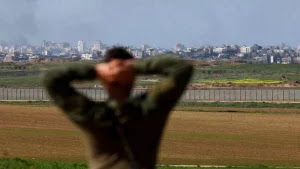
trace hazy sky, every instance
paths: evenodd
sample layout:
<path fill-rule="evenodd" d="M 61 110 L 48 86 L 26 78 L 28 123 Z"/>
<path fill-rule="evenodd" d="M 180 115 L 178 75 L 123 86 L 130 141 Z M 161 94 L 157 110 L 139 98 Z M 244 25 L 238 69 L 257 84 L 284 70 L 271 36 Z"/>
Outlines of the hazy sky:
<path fill-rule="evenodd" d="M 99 40 L 110 45 L 118 43 L 126 45 L 132 45 L 149 44 L 158 47 L 162 47 L 171 48 L 175 43 L 180 42 L 188 46 L 232 44 L 244 45 L 257 43 L 263 45 L 268 45 L 284 43 L 292 45 L 300 45 L 300 0 L 0 0 L 0 41 L 9 41 L 21 43 L 40 44 L 44 39 L 56 42 L 67 41 L 74 44 L 80 39 L 92 42 Z"/>

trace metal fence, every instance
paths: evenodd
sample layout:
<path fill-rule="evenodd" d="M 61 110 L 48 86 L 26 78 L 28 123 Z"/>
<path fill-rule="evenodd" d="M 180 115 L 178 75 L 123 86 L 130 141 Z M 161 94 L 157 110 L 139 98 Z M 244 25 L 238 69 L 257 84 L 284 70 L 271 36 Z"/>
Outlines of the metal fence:
<path fill-rule="evenodd" d="M 235 102 L 239 101 L 244 102 L 300 102 L 300 89 L 294 88 L 231 88 L 203 88 L 199 89 L 190 89 L 186 90 L 181 99 L 181 101 L 190 102 L 212 101 Z M 0 101 L 6 101 L 10 100 L 15 101 L 49 101 L 50 98 L 44 88 L 0 88 Z M 107 94 L 103 88 L 79 88 L 79 92 L 94 100 L 99 101 L 104 100 L 108 98 Z M 132 93 L 133 96 L 139 95 L 152 89 L 134 89 Z"/>

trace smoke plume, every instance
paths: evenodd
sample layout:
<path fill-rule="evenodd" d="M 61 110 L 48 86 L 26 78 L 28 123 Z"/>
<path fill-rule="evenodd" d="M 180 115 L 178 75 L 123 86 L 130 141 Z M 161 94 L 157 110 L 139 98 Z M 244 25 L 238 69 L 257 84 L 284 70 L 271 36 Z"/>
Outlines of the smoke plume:
<path fill-rule="evenodd" d="M 0 41 L 4 41 L 8 43 L 18 44 L 21 45 L 28 44 L 28 39 L 30 39 L 35 35 L 37 31 L 36 20 L 36 16 L 37 0 L 1 0 L 0 3 Z"/>

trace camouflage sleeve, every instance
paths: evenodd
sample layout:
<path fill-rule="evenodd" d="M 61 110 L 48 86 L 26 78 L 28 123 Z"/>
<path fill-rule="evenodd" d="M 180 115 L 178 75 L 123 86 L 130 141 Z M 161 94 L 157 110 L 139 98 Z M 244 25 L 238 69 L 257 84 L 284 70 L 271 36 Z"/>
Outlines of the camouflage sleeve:
<path fill-rule="evenodd" d="M 97 103 L 91 100 L 77 91 L 73 86 L 72 88 L 71 82 L 75 81 L 79 81 L 94 80 L 96 77 L 96 72 L 93 66 L 87 65 L 81 65 L 77 66 L 71 66 L 66 68 L 60 69 L 52 70 L 46 73 L 44 79 L 44 84 L 50 96 L 54 101 L 55 104 L 62 109 L 65 114 L 67 114 L 72 121 L 82 126 L 88 125 L 92 121 L 99 121 L 105 124 L 110 124 L 110 118 L 107 114 L 105 110 L 105 103 Z"/>
<path fill-rule="evenodd" d="M 159 110 L 169 112 L 179 99 L 186 87 L 192 75 L 193 70 L 193 66 L 185 62 L 184 60 L 167 57 L 159 57 L 152 59 L 143 61 L 139 61 L 133 66 L 137 74 L 145 74 L 143 75 L 152 74 L 158 74 L 166 76 L 166 78 L 152 88 L 152 89 L 148 94 L 143 104 L 143 109 L 146 111 L 157 111 Z"/>

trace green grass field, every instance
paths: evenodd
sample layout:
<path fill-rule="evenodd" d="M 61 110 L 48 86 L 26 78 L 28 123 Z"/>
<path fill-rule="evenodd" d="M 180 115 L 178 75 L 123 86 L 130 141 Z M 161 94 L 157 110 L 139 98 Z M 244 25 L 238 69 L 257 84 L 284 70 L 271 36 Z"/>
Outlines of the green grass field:
<path fill-rule="evenodd" d="M 220 62 L 198 64 L 195 60 L 195 67 L 196 67 L 192 81 L 192 83 L 209 84 L 215 85 L 216 84 L 228 84 L 247 85 L 276 84 L 286 82 L 294 82 L 300 79 L 300 68 L 299 64 L 291 64 L 287 65 L 275 64 L 250 64 L 242 63 Z M 28 64 L 4 63 L 0 63 L 0 86 L 15 87 L 27 87 L 42 86 L 42 75 L 45 71 L 74 64 L 95 64 L 98 62 L 92 61 L 93 62 L 81 61 L 82 62 L 58 63 L 52 63 L 44 64 L 46 63 Z M 150 76 L 146 77 L 142 77 L 137 81 L 136 85 L 141 86 L 150 86 L 156 83 L 154 80 L 158 80 L 156 76 Z M 97 82 L 84 83 L 85 86 L 93 86 L 100 83 Z M 283 75 L 286 79 L 281 79 Z"/>
<path fill-rule="evenodd" d="M 247 83 L 247 79 L 253 79 L 251 83 L 255 83 L 260 82 L 258 83 L 278 82 L 282 81 L 282 75 L 286 77 L 285 81 L 293 81 L 300 80 L 300 68 L 299 64 L 282 65 L 280 64 L 236 64 L 225 62 L 217 62 L 208 66 L 204 66 L 204 67 L 200 65 L 196 67 L 195 76 L 194 74 L 193 82 L 209 82 L 214 83 L 218 82 L 223 83 L 234 82 L 241 83 L 243 82 Z"/>
<path fill-rule="evenodd" d="M 88 165 L 86 163 L 74 162 L 68 162 L 50 161 L 30 160 L 26 160 L 18 158 L 14 158 L 16 159 L 0 159 L 0 169 L 88 169 Z M 275 167 L 257 166 L 230 166 L 226 167 L 222 167 L 222 169 L 276 169 Z M 161 169 L 198 169 L 202 167 L 185 167 L 159 166 L 156 168 Z M 205 169 L 218 169 L 215 167 L 205 167 Z M 279 168 L 282 169 L 292 169 L 287 167 L 282 167 L 284 168 Z"/>
<path fill-rule="evenodd" d="M 231 80 L 225 79 L 227 80 L 223 79 L 225 80 L 201 80 L 197 81 L 200 83 L 211 84 L 227 84 L 229 83 L 242 85 L 253 84 L 277 84 L 285 82 L 282 80 L 267 80 L 251 79 L 245 79 Z"/>

